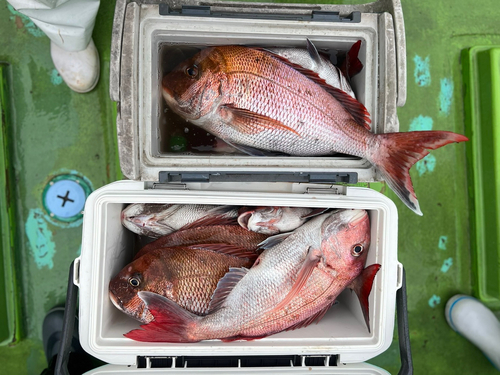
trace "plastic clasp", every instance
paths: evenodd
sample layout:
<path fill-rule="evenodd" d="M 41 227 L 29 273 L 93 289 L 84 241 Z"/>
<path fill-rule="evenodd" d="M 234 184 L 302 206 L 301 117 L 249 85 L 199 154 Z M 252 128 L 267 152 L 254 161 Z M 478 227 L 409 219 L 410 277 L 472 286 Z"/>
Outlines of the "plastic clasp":
<path fill-rule="evenodd" d="M 81 257 L 79 257 L 74 260 L 73 271 L 73 283 L 78 287 L 80 287 L 80 263 Z"/>
<path fill-rule="evenodd" d="M 403 281 L 403 266 L 402 264 L 398 262 L 397 267 L 397 289 L 400 289 L 402 285 Z"/>

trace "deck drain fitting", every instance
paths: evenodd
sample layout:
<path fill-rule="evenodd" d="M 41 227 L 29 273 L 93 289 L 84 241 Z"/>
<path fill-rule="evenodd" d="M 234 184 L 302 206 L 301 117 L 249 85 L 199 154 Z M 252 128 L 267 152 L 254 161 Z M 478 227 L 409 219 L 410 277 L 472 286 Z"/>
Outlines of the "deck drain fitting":
<path fill-rule="evenodd" d="M 86 199 L 92 190 L 89 184 L 81 176 L 70 174 L 59 175 L 50 180 L 43 192 L 43 204 L 46 211 L 52 219 L 66 223 L 71 223 L 81 219 Z"/>

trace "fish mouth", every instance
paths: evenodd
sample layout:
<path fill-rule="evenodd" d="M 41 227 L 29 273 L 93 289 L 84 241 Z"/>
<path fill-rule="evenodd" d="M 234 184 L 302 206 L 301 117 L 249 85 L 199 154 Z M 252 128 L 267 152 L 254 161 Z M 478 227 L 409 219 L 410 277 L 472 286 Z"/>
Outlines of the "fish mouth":
<path fill-rule="evenodd" d="M 109 291 L 109 296 L 111 301 L 115 307 L 122 311 L 124 311 L 122 303 L 114 294 L 112 291 Z"/>
<path fill-rule="evenodd" d="M 348 222 L 350 227 L 354 227 L 356 226 L 363 221 L 364 221 L 368 214 L 366 210 L 361 210 L 355 209 L 353 210 L 347 210 L 343 212 L 344 219 Z"/>
<path fill-rule="evenodd" d="M 239 215 L 237 220 L 240 226 L 248 230 L 248 224 L 251 217 L 254 212 L 255 211 L 248 211 Z"/>

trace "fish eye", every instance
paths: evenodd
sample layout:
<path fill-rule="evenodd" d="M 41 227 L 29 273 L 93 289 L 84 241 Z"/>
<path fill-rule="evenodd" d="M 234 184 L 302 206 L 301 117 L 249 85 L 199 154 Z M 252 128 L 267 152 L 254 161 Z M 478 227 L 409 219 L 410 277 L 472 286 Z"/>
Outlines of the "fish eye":
<path fill-rule="evenodd" d="M 194 78 L 198 75 L 198 67 L 195 65 L 186 68 L 185 72 L 189 77 Z"/>
<path fill-rule="evenodd" d="M 356 257 L 361 255 L 362 254 L 364 249 L 363 245 L 359 244 L 357 244 L 353 246 L 351 254 Z"/>
<path fill-rule="evenodd" d="M 140 281 L 139 279 L 135 277 L 130 277 L 128 281 L 130 282 L 128 283 L 134 287 L 138 287 L 140 285 Z"/>

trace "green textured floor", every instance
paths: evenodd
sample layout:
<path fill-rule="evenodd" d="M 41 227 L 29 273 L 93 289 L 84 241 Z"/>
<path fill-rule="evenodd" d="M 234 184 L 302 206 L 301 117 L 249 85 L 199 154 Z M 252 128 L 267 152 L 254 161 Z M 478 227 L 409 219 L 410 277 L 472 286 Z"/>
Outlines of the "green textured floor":
<path fill-rule="evenodd" d="M 113 105 L 108 96 L 109 53 L 114 1 L 102 1 L 94 32 L 94 39 L 101 56 L 101 81 L 92 93 L 81 95 L 72 92 L 62 83 L 54 70 L 49 53 L 49 40 L 29 22 L 17 15 L 3 0 L 0 4 L 0 61 L 9 65 L 5 68 L 8 90 L 9 114 L 6 118 L 11 161 L 14 172 L 12 184 L 17 214 L 16 224 L 17 228 L 15 259 L 22 318 L 22 339 L 15 345 L 0 347 L 1 372 L 7 374 L 39 374 L 46 364 L 41 343 L 41 323 L 46 312 L 53 306 L 64 302 L 69 263 L 80 253 L 81 226 L 61 227 L 49 223 L 44 228 L 38 218 L 43 215 L 42 192 L 50 177 L 65 172 L 75 171 L 89 179 L 94 189 L 121 178 L 117 164 L 113 112 Z M 412 177 L 424 216 L 419 217 L 403 206 L 390 190 L 386 192 L 397 204 L 399 211 L 399 258 L 407 270 L 409 317 L 415 374 L 490 374 L 497 373 L 475 346 L 450 330 L 443 316 L 444 306 L 448 298 L 457 293 L 471 293 L 469 226 L 465 157 L 465 146 L 454 144 L 433 152 L 426 162 L 412 169 Z M 407 105 L 399 110 L 400 130 L 433 128 L 464 133 L 463 96 L 459 55 L 462 49 L 479 44 L 500 44 L 499 9 L 497 0 L 464 1 L 402 0 L 407 35 L 408 93 Z M 398 346 L 395 341 L 388 351 L 371 361 L 395 375 L 399 368 Z M 34 227 L 43 234 L 43 243 L 29 241 L 28 234 Z"/>

